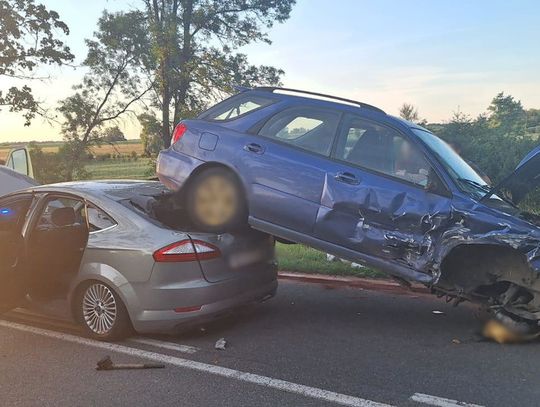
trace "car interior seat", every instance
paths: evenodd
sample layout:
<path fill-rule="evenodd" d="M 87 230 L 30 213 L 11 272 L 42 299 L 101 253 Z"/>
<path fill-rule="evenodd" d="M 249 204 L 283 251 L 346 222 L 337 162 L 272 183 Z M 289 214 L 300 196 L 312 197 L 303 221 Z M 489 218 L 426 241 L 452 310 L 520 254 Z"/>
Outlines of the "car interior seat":
<path fill-rule="evenodd" d="M 374 129 L 370 128 L 362 135 L 346 157 L 348 161 L 364 167 L 376 170 L 381 172 L 388 173 L 392 172 L 392 157 L 390 153 L 388 137 Z"/>
<path fill-rule="evenodd" d="M 33 289 L 46 297 L 62 291 L 69 282 L 70 278 L 78 272 L 81 260 L 88 241 L 88 228 L 86 222 L 77 215 L 74 208 L 70 207 L 55 208 L 51 214 L 51 224 L 37 227 L 32 233 L 29 245 L 29 252 L 33 255 L 29 259 L 33 271 L 43 276 L 35 279 L 36 283 Z"/>

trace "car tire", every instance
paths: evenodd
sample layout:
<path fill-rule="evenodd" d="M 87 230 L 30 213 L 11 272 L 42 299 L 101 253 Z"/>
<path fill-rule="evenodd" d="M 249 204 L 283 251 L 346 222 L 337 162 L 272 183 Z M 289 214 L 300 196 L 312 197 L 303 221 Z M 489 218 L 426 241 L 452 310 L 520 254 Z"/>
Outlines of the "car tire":
<path fill-rule="evenodd" d="M 131 321 L 125 305 L 119 296 L 110 286 L 99 281 L 92 281 L 83 285 L 78 291 L 76 302 L 77 319 L 80 323 L 86 335 L 91 338 L 102 341 L 117 341 L 125 338 L 133 333 Z"/>
<path fill-rule="evenodd" d="M 191 179 L 187 187 L 185 198 L 185 206 L 190 220 L 196 228 L 204 232 L 217 233 L 231 232 L 247 227 L 247 205 L 242 186 L 234 173 L 224 168 L 214 167 L 204 170 Z"/>

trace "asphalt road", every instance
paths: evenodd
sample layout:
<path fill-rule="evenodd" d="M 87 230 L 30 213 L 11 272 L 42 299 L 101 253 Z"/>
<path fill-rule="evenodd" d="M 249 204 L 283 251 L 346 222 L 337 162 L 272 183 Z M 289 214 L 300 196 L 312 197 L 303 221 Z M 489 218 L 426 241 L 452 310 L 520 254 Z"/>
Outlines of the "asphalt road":
<path fill-rule="evenodd" d="M 352 405 L 441 406 L 539 406 L 540 398 L 538 375 L 540 371 L 540 344 L 502 345 L 474 340 L 474 331 L 479 327 L 475 307 L 466 305 L 454 308 L 442 301 L 427 295 L 379 292 L 282 281 L 276 298 L 234 316 L 176 337 L 137 338 L 114 346 L 80 338 L 69 325 L 17 315 L 0 321 L 0 406 L 152 405 L 169 406 L 324 406 Z M 156 370 L 98 372 L 94 370 L 95 362 L 107 353 L 117 362 L 165 361 L 166 369 Z M 228 343 L 225 350 L 215 350 L 214 343 L 224 337 Z M 434 309 L 445 313 L 433 314 Z"/>

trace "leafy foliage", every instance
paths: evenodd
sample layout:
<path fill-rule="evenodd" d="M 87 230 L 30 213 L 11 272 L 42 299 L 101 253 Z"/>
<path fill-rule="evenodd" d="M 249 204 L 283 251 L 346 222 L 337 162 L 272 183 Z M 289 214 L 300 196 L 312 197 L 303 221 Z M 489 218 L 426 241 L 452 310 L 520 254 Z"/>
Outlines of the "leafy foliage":
<path fill-rule="evenodd" d="M 69 34 L 69 30 L 66 24 L 60 20 L 58 13 L 47 9 L 44 5 L 36 4 L 34 0 L 0 0 L 0 77 L 5 77 L 22 80 L 36 79 L 34 72 L 40 64 L 53 64 L 60 65 L 73 60 L 74 57 L 67 46 L 60 40 L 55 37 L 57 33 Z M 33 95 L 30 87 L 25 84 L 21 86 L 13 86 L 6 90 L 0 90 L 0 106 L 7 106 L 11 112 L 24 112 L 25 124 L 29 125 L 31 120 L 39 111 L 39 105 Z"/>
<path fill-rule="evenodd" d="M 39 182 L 45 184 L 65 181 L 69 179 L 83 179 L 87 178 L 89 174 L 85 170 L 82 160 L 74 161 L 73 150 L 69 144 L 65 144 L 61 146 L 58 152 L 45 152 L 37 143 L 33 142 L 28 145 L 34 171 L 34 176 Z"/>
<path fill-rule="evenodd" d="M 98 23 L 98 29 L 93 40 L 87 40 L 89 51 L 84 64 L 89 70 L 80 84 L 74 87 L 74 94 L 61 101 L 58 110 L 64 116 L 61 130 L 75 161 L 79 160 L 91 145 L 103 143 L 104 139 L 104 128 L 111 123 L 115 123 L 126 114 L 132 113 L 131 108 L 142 100 L 151 87 L 142 75 L 141 68 L 148 53 L 148 46 L 141 22 L 144 18 L 140 12 L 135 11 L 125 13 L 121 12 L 112 14 L 104 12 Z M 71 179 L 70 170 L 67 179 Z"/>
<path fill-rule="evenodd" d="M 534 110 L 525 111 L 520 102 L 509 96 L 500 93 L 492 101 L 487 109 L 488 113 L 481 115 L 474 119 L 460 112 L 456 112 L 448 123 L 442 125 L 432 124 L 428 126 L 433 132 L 454 145 L 458 146 L 463 157 L 479 166 L 496 183 L 500 181 L 514 169 L 527 152 L 537 145 L 540 133 L 536 132 L 535 127 L 529 127 L 529 121 L 534 124 L 540 122 L 539 112 Z"/>
<path fill-rule="evenodd" d="M 102 138 L 103 141 L 108 143 L 112 143 L 126 140 L 125 136 L 121 129 L 117 126 L 113 126 L 105 129 L 103 133 Z"/>
<path fill-rule="evenodd" d="M 231 91 L 231 84 L 239 84 L 249 86 L 264 84 L 278 84 L 283 71 L 269 66 L 257 66 L 249 64 L 244 54 L 234 52 L 238 47 L 257 41 L 270 42 L 265 31 L 276 22 L 282 22 L 288 19 L 295 0 L 166 0 L 159 2 L 155 0 L 143 0 L 145 5 L 154 65 L 151 71 L 156 81 L 156 106 L 161 110 L 163 146 L 169 146 L 172 126 L 183 117 L 190 116 L 203 109 L 208 102 L 218 96 Z"/>
<path fill-rule="evenodd" d="M 161 123 L 155 116 L 148 113 L 144 113 L 138 116 L 139 123 L 140 123 L 142 128 L 140 136 L 141 140 L 143 144 L 144 153 L 147 157 L 156 156 L 163 147 L 161 135 Z"/>
<path fill-rule="evenodd" d="M 419 119 L 418 109 L 413 105 L 408 103 L 402 103 L 404 104 L 400 107 L 399 112 L 400 117 L 408 121 L 413 122 L 417 122 Z"/>

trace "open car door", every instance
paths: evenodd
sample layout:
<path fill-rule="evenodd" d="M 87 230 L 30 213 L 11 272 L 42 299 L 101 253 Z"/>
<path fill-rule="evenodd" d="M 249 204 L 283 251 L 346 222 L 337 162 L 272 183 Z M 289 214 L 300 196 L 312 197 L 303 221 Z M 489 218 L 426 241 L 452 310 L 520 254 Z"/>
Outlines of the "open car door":
<path fill-rule="evenodd" d="M 3 313 L 20 305 L 26 292 L 26 274 L 24 268 L 25 247 L 22 230 L 24 224 L 33 199 L 32 194 L 22 194 L 13 196 L 0 200 L 0 313 Z"/>
<path fill-rule="evenodd" d="M 33 178 L 34 174 L 29 152 L 26 148 L 19 148 L 10 152 L 5 166 L 0 165 L 0 196 L 6 195 L 13 192 L 39 185 L 39 183 Z"/>
<path fill-rule="evenodd" d="M 29 151 L 25 147 L 11 150 L 7 158 L 6 162 L 6 166 L 11 169 L 21 174 L 30 178 L 34 178 L 33 168 Z"/>
<path fill-rule="evenodd" d="M 28 280 L 27 287 L 32 298 L 41 300 L 60 299 L 65 297 L 74 276 L 78 273 L 83 255 L 87 245 L 89 234 L 88 225 L 86 219 L 86 206 L 83 200 L 72 196 L 62 195 L 48 195 L 36 210 L 36 221 L 30 229 L 27 235 L 28 268 L 33 275 Z"/>

